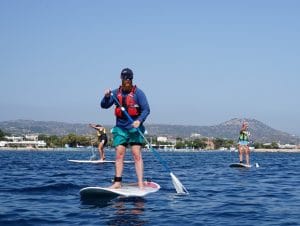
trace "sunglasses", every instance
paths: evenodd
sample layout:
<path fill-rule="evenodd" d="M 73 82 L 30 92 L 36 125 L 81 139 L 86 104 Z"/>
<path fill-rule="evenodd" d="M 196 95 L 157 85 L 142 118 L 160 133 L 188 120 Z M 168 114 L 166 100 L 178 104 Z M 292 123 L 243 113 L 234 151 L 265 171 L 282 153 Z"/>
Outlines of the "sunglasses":
<path fill-rule="evenodd" d="M 133 79 L 131 75 L 122 75 L 122 80 L 130 80 L 131 81 Z"/>

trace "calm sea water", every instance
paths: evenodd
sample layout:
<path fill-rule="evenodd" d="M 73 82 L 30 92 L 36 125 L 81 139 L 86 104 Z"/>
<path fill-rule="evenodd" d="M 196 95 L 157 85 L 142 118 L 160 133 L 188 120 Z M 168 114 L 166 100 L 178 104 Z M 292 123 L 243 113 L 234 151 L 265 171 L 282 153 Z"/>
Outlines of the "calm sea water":
<path fill-rule="evenodd" d="M 80 151 L 0 151 L 0 225 L 223 225 L 300 225 L 300 153 L 253 153 L 251 157 L 252 163 L 259 162 L 260 168 L 238 169 L 228 167 L 229 164 L 237 161 L 237 152 L 160 152 L 161 156 L 166 160 L 176 176 L 189 191 L 190 195 L 177 195 L 173 186 L 170 175 L 154 157 L 151 152 L 144 152 L 145 177 L 150 178 L 161 185 L 161 190 L 144 198 L 118 198 L 111 200 L 80 200 L 79 189 L 88 186 L 109 186 L 114 175 L 114 164 L 79 164 L 68 162 L 67 159 L 88 159 L 91 155 L 90 149 Z M 124 181 L 131 182 L 136 178 L 133 164 L 126 164 L 124 171 Z M 114 151 L 107 151 L 107 159 L 114 159 Z M 128 151 L 126 159 L 131 160 L 130 152 Z"/>

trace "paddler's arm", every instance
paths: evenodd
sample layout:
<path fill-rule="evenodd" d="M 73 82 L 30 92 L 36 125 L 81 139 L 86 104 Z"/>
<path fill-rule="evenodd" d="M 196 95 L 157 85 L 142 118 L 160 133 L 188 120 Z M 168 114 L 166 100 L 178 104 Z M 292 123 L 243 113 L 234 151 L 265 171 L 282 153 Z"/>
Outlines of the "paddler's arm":
<path fill-rule="evenodd" d="M 132 125 L 136 128 L 140 126 L 140 124 L 141 124 L 145 121 L 147 117 L 150 113 L 150 108 L 146 97 L 143 91 L 141 90 L 137 90 L 137 95 L 139 103 L 140 109 L 141 109 L 141 113 Z M 140 122 L 137 122 L 138 121 Z"/>
<path fill-rule="evenodd" d="M 101 101 L 101 108 L 107 109 L 111 107 L 114 103 L 114 101 L 112 97 L 111 96 L 111 91 L 112 93 L 111 89 L 106 89 L 108 90 L 105 90 L 103 99 Z M 115 96 L 115 92 L 113 90 L 113 92 Z"/>
<path fill-rule="evenodd" d="M 101 129 L 101 127 L 99 127 L 95 124 L 91 124 L 90 122 L 89 126 L 97 130 Z"/>
<path fill-rule="evenodd" d="M 93 124 L 90 123 L 89 126 L 95 129 L 97 128 L 95 126 L 97 125 Z"/>

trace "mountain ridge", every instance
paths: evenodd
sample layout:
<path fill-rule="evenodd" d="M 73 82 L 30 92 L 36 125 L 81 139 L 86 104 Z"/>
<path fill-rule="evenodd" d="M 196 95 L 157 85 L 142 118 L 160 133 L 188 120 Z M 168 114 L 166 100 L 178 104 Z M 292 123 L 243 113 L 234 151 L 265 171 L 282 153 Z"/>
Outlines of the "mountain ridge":
<path fill-rule="evenodd" d="M 300 144 L 300 139 L 299 137 L 273 128 L 255 119 L 241 118 L 234 118 L 219 124 L 210 126 L 177 125 L 163 124 L 145 124 L 147 130 L 149 135 L 175 137 L 189 138 L 192 134 L 196 134 L 201 137 L 211 137 L 236 140 L 238 136 L 241 125 L 243 121 L 247 121 L 249 124 L 249 130 L 251 134 L 251 140 L 257 142 L 274 142 L 296 144 Z M 18 135 L 33 133 L 62 136 L 71 133 L 83 135 L 94 133 L 95 131 L 88 126 L 88 124 L 80 123 L 74 123 L 51 121 L 41 121 L 18 119 L 19 120 L 1 121 L 0 124 L 0 129 L 7 133 Z M 109 130 L 113 125 L 103 125 Z"/>

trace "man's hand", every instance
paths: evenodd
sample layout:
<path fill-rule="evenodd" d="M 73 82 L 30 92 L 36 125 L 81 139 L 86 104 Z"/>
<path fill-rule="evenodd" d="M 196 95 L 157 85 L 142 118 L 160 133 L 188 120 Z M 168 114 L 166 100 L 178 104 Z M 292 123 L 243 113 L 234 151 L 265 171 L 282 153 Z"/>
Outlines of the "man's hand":
<path fill-rule="evenodd" d="M 137 121 L 134 121 L 132 125 L 134 128 L 138 128 L 140 126 L 141 122 L 139 120 L 135 120 Z"/>
<path fill-rule="evenodd" d="M 106 89 L 104 93 L 105 97 L 107 97 L 107 98 L 111 96 L 111 89 Z"/>

